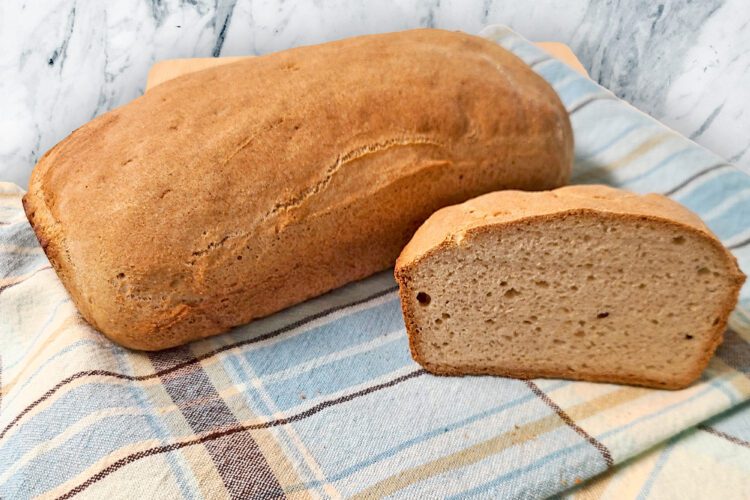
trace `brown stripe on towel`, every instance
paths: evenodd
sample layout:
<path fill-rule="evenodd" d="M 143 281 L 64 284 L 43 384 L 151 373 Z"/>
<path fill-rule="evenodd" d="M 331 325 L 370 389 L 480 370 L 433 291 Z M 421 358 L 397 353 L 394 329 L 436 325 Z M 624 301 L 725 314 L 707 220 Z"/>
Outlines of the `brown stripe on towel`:
<path fill-rule="evenodd" d="M 738 437 L 725 433 L 707 425 L 701 424 L 697 426 L 697 428 L 722 438 L 734 444 L 748 448 L 750 448 L 750 442 L 744 440 Z"/>
<path fill-rule="evenodd" d="M 750 244 L 750 237 L 740 242 L 728 246 L 726 247 L 730 250 L 737 250 L 749 244 Z"/>
<path fill-rule="evenodd" d="M 229 344 L 203 354 L 176 363 L 159 371 L 148 374 L 135 376 L 113 372 L 108 370 L 88 370 L 75 373 L 59 382 L 36 400 L 31 403 L 6 425 L 0 433 L 0 440 L 4 437 L 10 429 L 34 408 L 49 398 L 63 387 L 76 380 L 83 377 L 101 376 L 133 381 L 144 381 L 152 379 L 183 369 L 228 350 L 250 344 L 259 343 L 282 334 L 333 313 L 344 309 L 365 303 L 395 291 L 399 287 L 390 287 L 362 299 L 330 308 L 313 314 L 265 334 Z"/>
<path fill-rule="evenodd" d="M 741 338 L 738 333 L 729 328 L 724 335 L 724 340 L 717 350 L 716 354 L 720 358 L 734 369 L 745 374 L 750 374 L 750 343 Z"/>
<path fill-rule="evenodd" d="M 235 432 L 204 443 L 231 498 L 277 498 L 283 496 L 282 488 L 258 445 L 249 432 Z M 233 413 L 219 394 L 200 363 L 191 363 L 189 369 L 166 373 L 160 377 L 163 387 L 180 410 L 194 434 L 203 434 L 229 427 L 236 427 L 240 425 Z M 148 354 L 157 372 L 161 371 L 166 367 L 184 363 L 194 359 L 189 347 L 184 346 L 166 351 Z"/>
<path fill-rule="evenodd" d="M 725 162 L 721 162 L 709 166 L 699 171 L 685 179 L 677 185 L 662 194 L 666 196 L 672 196 L 677 192 L 688 186 L 689 184 L 713 171 L 724 168 L 730 168 L 733 166 Z"/>
<path fill-rule="evenodd" d="M 599 451 L 603 458 L 608 468 L 613 467 L 614 463 L 610 450 L 602 443 L 588 433 L 574 422 L 574 420 L 543 391 L 532 381 L 526 379 L 525 384 L 548 406 L 559 416 L 562 421 Z"/>
<path fill-rule="evenodd" d="M 571 115 L 583 108 L 594 102 L 602 100 L 617 100 L 617 98 L 614 94 L 608 93 L 600 93 L 587 98 L 574 106 L 568 110 L 569 114 Z"/>
<path fill-rule="evenodd" d="M 33 271 L 29 274 L 22 276 L 14 281 L 4 283 L 4 284 L 0 285 L 0 293 L 10 288 L 26 281 L 34 276 L 39 272 L 52 268 L 49 264 Z"/>
<path fill-rule="evenodd" d="M 66 493 L 60 496 L 57 500 L 63 500 L 68 499 L 80 493 L 92 485 L 121 468 L 140 459 L 159 454 L 173 451 L 193 445 L 204 443 L 240 432 L 274 427 L 305 419 L 325 409 L 398 384 L 426 373 L 423 369 L 419 369 L 397 377 L 386 382 L 367 387 L 359 391 L 331 400 L 325 401 L 306 410 L 291 416 L 256 424 L 242 425 L 213 432 L 188 441 L 179 442 L 151 448 L 133 453 L 116 461 L 87 479 Z"/>

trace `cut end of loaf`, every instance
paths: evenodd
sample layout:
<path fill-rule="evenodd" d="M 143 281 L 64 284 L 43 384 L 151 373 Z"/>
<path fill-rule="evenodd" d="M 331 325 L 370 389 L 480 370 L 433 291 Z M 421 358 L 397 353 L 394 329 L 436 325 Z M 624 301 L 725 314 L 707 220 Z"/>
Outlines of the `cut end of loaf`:
<path fill-rule="evenodd" d="M 731 257 L 712 237 L 685 225 L 651 217 L 584 211 L 548 215 L 475 228 L 449 240 L 396 271 L 413 357 L 430 372 L 448 375 L 491 374 L 522 378 L 547 377 L 622 383 L 672 389 L 686 387 L 701 374 L 719 343 L 744 278 Z"/>

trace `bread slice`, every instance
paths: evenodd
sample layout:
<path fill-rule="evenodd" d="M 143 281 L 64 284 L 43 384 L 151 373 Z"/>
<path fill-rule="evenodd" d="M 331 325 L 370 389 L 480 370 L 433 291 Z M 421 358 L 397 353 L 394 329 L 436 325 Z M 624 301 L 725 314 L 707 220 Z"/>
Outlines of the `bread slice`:
<path fill-rule="evenodd" d="M 574 186 L 543 192 L 504 191 L 492 193 L 438 211 L 423 224 L 398 258 L 395 271 L 413 358 L 432 373 L 449 375 L 490 374 L 521 378 L 550 377 L 621 383 L 673 389 L 686 387 L 700 375 L 720 342 L 744 278 L 735 260 L 698 217 L 679 204 L 660 195 L 641 196 L 603 186 Z"/>

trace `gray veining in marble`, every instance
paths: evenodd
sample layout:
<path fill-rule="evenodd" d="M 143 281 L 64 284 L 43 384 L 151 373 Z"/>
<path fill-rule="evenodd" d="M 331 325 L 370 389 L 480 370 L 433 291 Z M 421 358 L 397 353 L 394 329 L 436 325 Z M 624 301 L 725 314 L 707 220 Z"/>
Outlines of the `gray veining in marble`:
<path fill-rule="evenodd" d="M 113 3 L 90 0 L 52 0 L 44 2 L 30 1 L 0 2 L 0 180 L 26 185 L 32 166 L 45 151 L 86 121 L 141 94 L 147 72 L 153 62 L 166 58 L 258 54 L 355 35 L 425 26 L 479 32 L 485 24 L 504 23 L 531 40 L 551 40 L 569 43 L 595 79 L 644 111 L 737 164 L 750 166 L 750 3 L 746 0 L 666 0 L 659 3 L 645 0 L 540 0 L 526 3 L 516 0 L 389 0 L 361 2 L 338 0 L 237 1 L 211 0 L 121 0 Z"/>

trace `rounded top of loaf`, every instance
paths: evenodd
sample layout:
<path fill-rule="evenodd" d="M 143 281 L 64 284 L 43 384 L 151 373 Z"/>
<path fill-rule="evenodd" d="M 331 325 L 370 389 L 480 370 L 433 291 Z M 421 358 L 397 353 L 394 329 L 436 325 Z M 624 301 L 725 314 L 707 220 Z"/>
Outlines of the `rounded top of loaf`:
<path fill-rule="evenodd" d="M 391 207 L 373 207 L 373 219 L 379 210 L 399 210 L 409 213 L 416 201 L 398 194 L 409 178 L 422 179 L 428 170 L 448 166 L 494 171 L 493 188 L 548 189 L 568 182 L 573 156 L 572 132 L 567 114 L 553 89 L 520 60 L 494 43 L 475 36 L 439 30 L 416 30 L 348 39 L 316 46 L 302 47 L 199 71 L 158 85 L 143 96 L 84 125 L 45 154 L 34 169 L 25 201 L 28 216 L 50 259 L 86 319 L 111 337 L 133 347 L 165 346 L 168 341 L 141 342 L 155 331 L 169 339 L 175 324 L 191 319 L 198 308 L 212 326 L 200 328 L 202 336 L 231 327 L 214 313 L 224 295 L 278 277 L 260 276 L 258 269 L 276 235 L 334 211 L 345 210 L 363 197 L 392 190 Z M 471 197 L 483 191 L 473 188 L 465 190 Z M 246 255 L 243 261 L 232 260 L 241 250 Z M 424 192 L 436 189 L 424 182 Z"/>
<path fill-rule="evenodd" d="M 532 192 L 511 190 L 488 193 L 460 204 L 442 208 L 434 213 L 417 231 L 397 260 L 396 268 L 405 268 L 443 245 L 458 244 L 472 231 L 489 226 L 520 223 L 525 220 L 551 217 L 574 213 L 596 212 L 621 216 L 655 219 L 682 226 L 692 231 L 697 232 L 714 241 L 733 262 L 739 276 L 740 272 L 733 256 L 725 250 L 716 237 L 698 216 L 682 205 L 662 195 L 656 194 L 641 195 L 603 185 L 573 185 L 548 191 Z"/>

